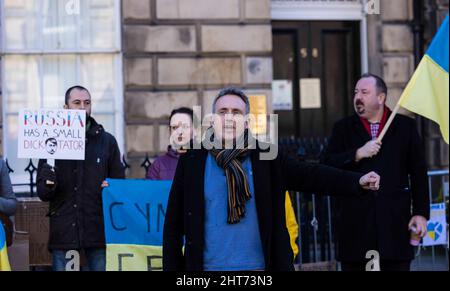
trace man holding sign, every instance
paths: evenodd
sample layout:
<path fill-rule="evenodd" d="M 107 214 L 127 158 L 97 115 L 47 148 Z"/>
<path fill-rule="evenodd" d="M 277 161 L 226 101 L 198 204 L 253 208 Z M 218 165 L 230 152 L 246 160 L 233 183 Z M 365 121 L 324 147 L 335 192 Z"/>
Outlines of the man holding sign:
<path fill-rule="evenodd" d="M 397 117 L 381 143 L 378 138 L 392 112 L 385 104 L 387 96 L 387 86 L 381 78 L 372 74 L 364 74 L 356 84 L 354 99 L 355 115 L 344 119 L 335 124 L 323 162 L 328 165 L 347 170 L 363 173 L 374 170 L 383 177 L 383 182 L 379 190 L 369 195 L 358 197 L 339 197 L 336 202 L 338 216 L 337 221 L 338 257 L 344 271 L 366 270 L 366 254 L 370 251 L 378 251 L 381 259 L 381 270 L 394 271 L 409 270 L 414 251 L 410 244 L 410 231 L 415 230 L 418 236 L 423 237 L 426 233 L 426 224 L 429 217 L 429 200 L 427 192 L 427 178 L 424 154 L 414 120 L 405 116 Z"/>
<path fill-rule="evenodd" d="M 91 271 L 100 271 L 105 270 L 105 246 L 103 214 L 101 193 L 103 187 L 107 187 L 106 178 L 125 178 L 124 168 L 121 162 L 119 149 L 115 138 L 91 117 L 91 95 L 85 87 L 75 86 L 68 89 L 65 95 L 65 109 L 76 110 L 85 110 L 86 114 L 85 133 L 86 137 L 83 152 L 84 160 L 74 160 L 69 157 L 64 159 L 59 159 L 55 156 L 64 154 L 64 151 L 82 149 L 83 144 L 75 142 L 57 142 L 55 138 L 48 138 L 46 146 L 46 152 L 57 159 L 54 167 L 47 164 L 47 160 L 39 160 L 37 183 L 37 191 L 41 200 L 50 202 L 49 214 L 50 220 L 50 229 L 49 248 L 52 253 L 54 270 L 62 271 L 67 269 L 65 264 L 74 257 L 66 256 L 69 250 L 84 251 Z M 53 130 L 53 133 L 58 134 L 61 140 L 80 137 L 79 132 L 67 130 Z M 64 121 L 65 125 L 77 121 L 72 118 Z"/>

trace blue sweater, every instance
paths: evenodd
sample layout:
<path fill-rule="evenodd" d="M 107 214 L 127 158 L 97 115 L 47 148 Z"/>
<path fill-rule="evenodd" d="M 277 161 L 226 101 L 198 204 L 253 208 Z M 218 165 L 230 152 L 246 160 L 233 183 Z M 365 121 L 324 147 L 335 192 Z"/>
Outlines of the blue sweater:
<path fill-rule="evenodd" d="M 243 167 L 248 178 L 250 190 L 252 197 L 246 204 L 246 215 L 238 224 L 227 224 L 228 213 L 227 208 L 227 201 L 228 197 L 226 179 L 224 170 L 218 166 L 211 154 L 208 154 L 205 171 L 204 189 L 205 199 L 205 234 L 204 257 L 204 271 L 264 270 L 265 264 L 260 236 L 257 213 L 254 195 L 254 189 L 252 168 L 250 159 L 248 157 L 243 163 Z"/>

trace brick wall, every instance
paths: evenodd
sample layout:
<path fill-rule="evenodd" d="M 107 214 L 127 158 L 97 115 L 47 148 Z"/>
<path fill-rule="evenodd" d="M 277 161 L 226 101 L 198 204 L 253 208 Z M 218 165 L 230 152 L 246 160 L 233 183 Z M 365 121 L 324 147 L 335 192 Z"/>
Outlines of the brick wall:
<path fill-rule="evenodd" d="M 271 110 L 272 48 L 270 17 L 270 0 L 122 0 L 122 18 L 124 61 L 126 140 L 126 151 L 134 170 L 131 176 L 138 177 L 143 175 L 138 164 L 146 154 L 153 156 L 166 150 L 168 136 L 168 116 L 173 108 L 181 106 L 203 105 L 204 109 L 210 110 L 212 100 L 219 89 L 228 85 L 236 85 L 244 88 L 250 93 L 267 95 L 269 112 Z M 381 14 L 368 16 L 369 60 L 370 71 L 380 75 L 386 80 L 390 91 L 387 105 L 394 106 L 414 70 L 413 51 L 413 36 L 410 24 L 412 17 L 412 0 L 381 0 Z M 431 167 L 448 167 L 448 146 L 442 142 L 437 128 L 431 123 L 425 123 L 427 155 Z M 434 34 L 437 26 L 448 12 L 448 0 L 424 0 L 426 13 L 425 38 L 428 42 Z M 0 83 L 0 134 L 2 134 L 2 89 Z M 0 156 L 3 150 L 3 134 L 0 143 Z"/>
<path fill-rule="evenodd" d="M 172 109 L 181 106 L 203 105 L 203 113 L 210 110 L 213 98 L 222 87 L 232 85 L 244 88 L 250 93 L 267 95 L 269 110 L 271 102 L 272 60 L 272 37 L 270 21 L 270 0 L 122 0 L 125 94 L 126 146 L 128 159 L 132 166 L 131 177 L 142 177 L 143 171 L 138 166 L 147 152 L 151 156 L 165 151 L 168 143 L 168 118 Z"/>

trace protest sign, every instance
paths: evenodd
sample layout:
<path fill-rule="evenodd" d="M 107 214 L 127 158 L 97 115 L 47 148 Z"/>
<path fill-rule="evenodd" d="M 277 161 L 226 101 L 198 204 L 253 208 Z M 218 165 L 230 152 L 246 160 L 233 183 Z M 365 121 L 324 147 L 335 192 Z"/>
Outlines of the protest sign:
<path fill-rule="evenodd" d="M 79 160 L 85 160 L 85 143 L 86 121 L 86 114 L 84 110 L 43 109 L 34 110 L 28 109 L 22 109 L 19 114 L 18 149 L 18 158 L 46 159 Z"/>
<path fill-rule="evenodd" d="M 164 220 L 166 211 L 167 203 L 172 181 L 130 180 L 120 180 L 108 179 L 109 186 L 103 190 L 103 206 L 105 230 L 105 237 L 107 249 L 106 267 L 107 271 L 135 271 L 162 270 L 162 244 Z"/>

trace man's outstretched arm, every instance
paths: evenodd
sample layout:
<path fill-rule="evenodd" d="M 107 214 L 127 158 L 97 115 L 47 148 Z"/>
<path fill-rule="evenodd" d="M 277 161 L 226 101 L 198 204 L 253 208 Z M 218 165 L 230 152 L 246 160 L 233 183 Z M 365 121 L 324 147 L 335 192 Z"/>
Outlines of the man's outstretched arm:
<path fill-rule="evenodd" d="M 380 178 L 377 174 L 373 172 L 365 174 L 356 173 L 342 170 L 319 164 L 301 162 L 289 157 L 285 154 L 281 154 L 280 160 L 287 189 L 295 191 L 314 193 L 328 195 L 359 195 L 364 193 L 364 190 L 378 190 L 380 182 Z"/>

